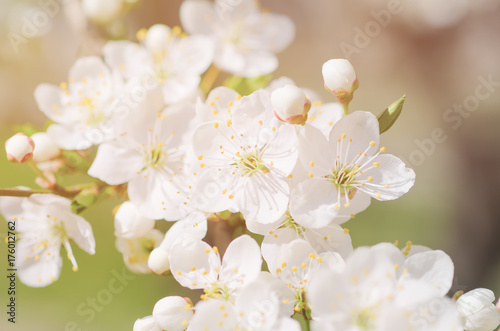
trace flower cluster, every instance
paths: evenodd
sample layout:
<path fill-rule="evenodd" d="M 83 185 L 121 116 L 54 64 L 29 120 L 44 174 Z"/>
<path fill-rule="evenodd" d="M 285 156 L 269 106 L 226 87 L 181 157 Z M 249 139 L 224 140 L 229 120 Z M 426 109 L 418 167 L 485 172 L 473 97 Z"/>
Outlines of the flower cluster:
<path fill-rule="evenodd" d="M 477 289 L 453 300 L 446 297 L 453 280 L 453 262 L 444 252 L 410 244 L 401 250 L 389 243 L 353 249 L 349 230 L 340 226 L 370 206 L 372 198 L 380 201 L 395 200 L 411 190 L 416 174 L 380 144 L 380 135 L 390 127 L 401 113 L 404 97 L 377 117 L 366 111 L 349 112 L 349 105 L 359 84 L 354 68 L 346 59 L 331 59 L 323 65 L 324 86 L 336 97 L 336 102 L 323 103 L 316 94 L 285 77 L 266 83 L 278 64 L 276 53 L 289 46 L 295 33 L 293 24 L 288 17 L 263 11 L 254 0 L 226 1 L 187 0 L 182 4 L 180 16 L 185 32 L 180 28 L 157 25 L 138 31 L 137 41 L 110 41 L 103 47 L 102 56 L 80 57 L 69 71 L 68 80 L 57 85 L 42 84 L 34 90 L 39 109 L 52 121 L 47 130 L 28 137 L 20 133 L 6 142 L 7 157 L 16 162 L 29 162 L 38 174 L 37 182 L 45 191 L 35 192 L 25 188 L 11 189 L 12 196 L 0 198 L 0 210 L 6 219 L 17 222 L 19 235 L 18 265 L 21 281 L 30 286 L 45 286 L 58 279 L 61 269 L 60 245 L 64 247 L 76 272 L 77 266 L 70 240 L 92 255 L 96 248 L 91 226 L 80 215 L 102 196 L 117 196 L 122 202 L 114 211 L 116 247 L 123 255 L 125 265 L 133 272 L 172 275 L 181 286 L 204 291 L 199 301 L 169 295 L 156 303 L 151 315 L 135 321 L 134 330 L 260 330 L 301 330 L 301 324 L 291 316 L 304 316 L 304 325 L 320 330 L 493 330 L 500 322 L 500 314 L 493 305 L 494 295 L 487 289 Z M 205 237 L 211 223 L 222 224 L 234 239 L 226 245 Z M 94 178 L 94 182 L 62 188 L 59 180 L 63 175 L 84 172 Z M 163 220 L 171 224 L 166 234 L 154 227 Z M 221 86 L 212 87 L 223 74 L 229 75 Z M 87 11 L 92 11 L 92 2 L 86 1 Z"/>

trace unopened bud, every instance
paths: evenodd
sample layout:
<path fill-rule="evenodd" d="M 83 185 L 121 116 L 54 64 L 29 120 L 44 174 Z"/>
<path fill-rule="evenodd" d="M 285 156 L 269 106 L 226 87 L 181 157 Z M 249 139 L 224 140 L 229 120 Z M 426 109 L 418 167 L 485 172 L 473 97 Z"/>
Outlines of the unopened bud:
<path fill-rule="evenodd" d="M 148 260 L 148 267 L 150 271 L 156 274 L 162 275 L 170 269 L 169 256 L 169 252 L 165 250 L 160 247 L 156 247 L 158 248 L 153 249 L 150 254 Z"/>
<path fill-rule="evenodd" d="M 171 30 L 168 26 L 161 24 L 157 24 L 150 27 L 145 37 L 144 43 L 149 50 L 153 52 L 160 52 L 164 51 L 167 46 L 167 41 L 171 38 L 172 34 Z"/>
<path fill-rule="evenodd" d="M 99 0 L 82 0 L 82 7 L 85 14 L 89 19 L 95 22 L 102 24 L 112 23 L 111 22 L 118 18 L 122 10 L 123 2 L 122 0 L 109 0 L 105 1 Z"/>
<path fill-rule="evenodd" d="M 302 90 L 296 86 L 290 85 L 284 85 L 286 86 L 274 90 L 271 95 L 271 101 L 277 118 L 282 121 L 292 124 L 299 124 L 304 125 L 307 120 L 307 114 L 311 106 L 311 103 Z"/>
<path fill-rule="evenodd" d="M 324 80 L 325 88 L 336 96 L 338 100 L 341 104 L 348 104 L 352 99 L 354 91 L 358 88 L 359 84 L 353 67 L 349 61 L 345 59 L 331 59 L 323 64 L 322 73 Z"/>
<path fill-rule="evenodd" d="M 154 331 L 161 330 L 156 324 L 155 320 L 154 319 L 152 315 L 139 319 L 136 320 L 133 327 L 133 331 Z"/>
<path fill-rule="evenodd" d="M 191 308 L 193 303 L 179 296 L 169 296 L 158 301 L 154 306 L 152 315 L 157 325 L 163 330 L 176 331 L 182 331 L 186 329 L 193 316 L 194 312 Z"/>
<path fill-rule="evenodd" d="M 60 153 L 60 149 L 58 147 L 49 136 L 46 132 L 39 132 L 32 135 L 31 134 L 31 138 L 35 144 L 36 147 L 33 152 L 33 162 L 45 162 L 50 160 L 56 157 Z"/>
<path fill-rule="evenodd" d="M 22 163 L 30 161 L 33 157 L 33 153 L 35 145 L 32 139 L 27 136 L 23 133 L 17 133 L 5 142 L 5 147 L 7 159 L 12 162 L 18 163 Z"/>

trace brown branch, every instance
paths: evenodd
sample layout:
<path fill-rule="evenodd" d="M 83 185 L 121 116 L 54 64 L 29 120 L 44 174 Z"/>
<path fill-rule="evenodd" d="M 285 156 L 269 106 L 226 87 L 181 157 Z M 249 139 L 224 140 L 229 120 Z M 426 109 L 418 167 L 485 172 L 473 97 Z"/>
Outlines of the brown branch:
<path fill-rule="evenodd" d="M 61 188 L 57 188 L 54 190 L 25 190 L 14 188 L 0 188 L 0 196 L 19 197 L 28 197 L 34 194 L 54 194 L 62 196 L 68 198 L 72 198 L 76 196 L 79 192 L 79 191 L 70 192 L 65 190 Z"/>

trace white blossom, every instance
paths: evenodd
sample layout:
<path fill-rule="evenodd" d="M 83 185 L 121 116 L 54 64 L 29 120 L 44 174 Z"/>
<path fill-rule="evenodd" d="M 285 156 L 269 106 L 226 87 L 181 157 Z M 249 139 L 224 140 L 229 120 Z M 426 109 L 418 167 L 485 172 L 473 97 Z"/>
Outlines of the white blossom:
<path fill-rule="evenodd" d="M 160 86 L 162 91 L 165 103 L 170 104 L 176 103 L 184 100 L 197 90 L 201 80 L 200 76 L 211 64 L 213 57 L 213 43 L 204 36 L 183 36 L 179 27 L 170 28 L 164 25 L 158 24 L 151 27 L 144 36 L 141 45 L 127 41 L 110 41 L 104 46 L 103 51 L 106 63 L 112 68 L 122 74 L 126 81 L 139 78 L 148 81 L 151 86 Z"/>
<path fill-rule="evenodd" d="M 230 209 L 241 211 L 247 222 L 271 223 L 281 217 L 286 210 L 289 198 L 289 187 L 286 181 L 295 164 L 297 156 L 295 128 L 290 125 L 281 125 L 279 120 L 274 116 L 268 93 L 264 91 L 258 91 L 241 99 L 241 106 L 234 110 L 231 118 L 225 121 L 219 120 L 201 124 L 195 131 L 193 139 L 193 150 L 199 161 L 199 170 L 193 199 L 198 209 L 210 212 L 217 212 Z"/>
<path fill-rule="evenodd" d="M 330 252 L 325 252 L 318 255 L 310 243 L 303 239 L 299 238 L 279 245 L 278 248 L 268 252 L 266 259 L 267 264 L 271 274 L 286 284 L 290 293 L 294 296 L 293 304 L 295 312 L 300 312 L 306 308 L 306 301 L 307 289 L 311 280 L 321 268 L 344 269 L 344 262 L 342 258 L 338 253 Z"/>
<path fill-rule="evenodd" d="M 131 202 L 138 207 L 141 214 L 152 219 L 158 219 L 177 220 L 185 217 L 189 209 L 185 194 L 188 189 L 183 171 L 186 140 L 186 136 L 190 128 L 190 119 L 194 113 L 194 108 L 188 104 L 176 104 L 163 109 L 163 103 L 159 98 L 158 89 L 149 93 L 136 113 L 119 129 L 120 135 L 114 140 L 100 145 L 95 159 L 88 172 L 91 176 L 96 177 L 112 185 L 128 183 L 128 192 Z"/>
<path fill-rule="evenodd" d="M 232 74 L 245 77 L 251 77 L 263 75 L 270 73 L 278 67 L 278 61 L 275 54 L 286 48 L 294 38 L 295 30 L 293 23 L 287 16 L 262 12 L 255 1 L 249 0 L 233 1 L 229 3 L 223 0 L 218 0 L 214 2 L 203 0 L 187 0 L 182 3 L 180 13 L 181 22 L 186 31 L 192 34 L 202 34 L 212 37 L 216 43 L 216 47 L 214 63 L 218 67 Z"/>
<path fill-rule="evenodd" d="M 355 330 L 359 329 L 380 330 L 463 330 L 458 313 L 451 300 L 444 297 L 452 285 L 453 271 L 453 264 L 448 256 L 440 251 L 431 251 L 414 254 L 406 259 L 403 253 L 392 244 L 380 244 L 372 247 L 357 248 L 351 256 L 346 259 L 345 268 L 333 270 L 323 269 L 313 279 L 309 285 L 307 296 L 314 320 L 314 330 Z"/>
<path fill-rule="evenodd" d="M 400 159 L 392 155 L 380 155 L 386 151 L 385 147 L 378 148 L 380 137 L 377 119 L 369 112 L 355 112 L 340 119 L 333 127 L 327 141 L 322 133 L 313 127 L 306 125 L 300 133 L 299 148 L 302 164 L 310 178 L 297 185 L 291 193 L 290 210 L 291 215 L 298 224 L 310 228 L 317 228 L 327 226 L 334 218 L 339 223 L 344 222 L 357 213 L 367 208 L 372 197 L 382 201 L 396 199 L 408 191 L 414 183 L 415 173 L 404 165 Z"/>
<path fill-rule="evenodd" d="M 23 198 L 4 197 L 0 198 L 0 210 L 7 220 L 16 222 L 16 230 L 19 234 L 16 250 L 16 265 L 20 280 L 28 286 L 37 287 L 47 286 L 59 278 L 62 265 L 62 259 L 60 255 L 60 247 L 64 246 L 68 259 L 72 262 L 74 272 L 78 270 L 78 266 L 70 244 L 72 239 L 80 248 L 90 254 L 95 254 L 95 241 L 90 224 L 81 217 L 72 213 L 70 208 L 71 200 L 52 194 L 34 194 L 29 197 Z"/>
<path fill-rule="evenodd" d="M 238 290 L 258 277 L 261 269 L 262 260 L 259 247 L 256 241 L 247 235 L 242 235 L 232 241 L 229 245 L 221 262 L 217 247 L 212 248 L 207 243 L 192 237 L 185 236 L 173 245 L 170 252 L 170 264 L 172 273 L 176 280 L 183 286 L 192 289 L 204 289 L 206 297 L 219 298 L 227 300 Z"/>
<path fill-rule="evenodd" d="M 500 323 L 500 312 L 498 311 L 493 303 L 495 296 L 491 290 L 483 288 L 477 288 L 466 293 L 460 296 L 456 302 L 457 307 L 460 314 L 464 320 L 465 330 L 470 331 L 491 331 L 496 329 Z"/>
<path fill-rule="evenodd" d="M 35 98 L 40 109 L 48 118 L 54 122 L 47 130 L 48 134 L 60 148 L 70 150 L 81 150 L 111 139 L 115 136 L 114 126 L 119 115 L 116 110 L 117 99 L 122 91 L 123 85 L 121 79 L 110 71 L 99 57 L 84 57 L 77 60 L 70 70 L 68 82 L 63 82 L 58 86 L 43 83 L 35 89 Z"/>

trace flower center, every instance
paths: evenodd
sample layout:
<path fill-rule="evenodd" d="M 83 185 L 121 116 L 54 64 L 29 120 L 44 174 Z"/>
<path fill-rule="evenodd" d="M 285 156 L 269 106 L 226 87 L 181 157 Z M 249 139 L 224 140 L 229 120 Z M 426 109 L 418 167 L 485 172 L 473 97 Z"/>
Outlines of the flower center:
<path fill-rule="evenodd" d="M 336 187 L 341 196 L 346 196 L 350 199 L 352 199 L 356 193 L 357 189 L 354 185 L 356 184 L 356 176 L 360 167 L 352 165 L 343 165 L 334 169 L 333 169 L 332 173 L 326 176 Z"/>
<path fill-rule="evenodd" d="M 211 298 L 228 300 L 230 297 L 232 292 L 225 284 L 221 283 L 213 283 L 212 287 L 210 287 L 203 290 L 205 294 L 204 298 Z"/>
<path fill-rule="evenodd" d="M 351 314 L 352 322 L 354 324 L 358 327 L 363 330 L 370 330 L 374 328 L 375 327 L 375 323 L 376 316 L 374 312 L 370 309 L 369 308 L 365 308 L 365 309 L 358 310 L 354 310 Z"/>
<path fill-rule="evenodd" d="M 95 101 L 94 99 L 87 96 L 84 96 L 78 104 L 78 106 L 83 107 L 85 108 L 84 113 L 85 111 L 85 125 L 89 126 L 92 125 L 100 123 L 104 120 L 104 113 L 98 109 L 96 109 Z"/>
<path fill-rule="evenodd" d="M 145 150 L 145 163 L 146 165 L 143 170 L 148 166 L 152 167 L 157 168 L 161 167 L 165 162 L 166 157 L 166 153 L 161 142 L 158 142 L 157 144 L 150 148 Z"/>
<path fill-rule="evenodd" d="M 297 232 L 298 234 L 303 235 L 305 232 L 305 228 L 294 221 L 292 217 L 290 216 L 288 210 L 287 212 L 287 216 L 283 222 L 281 226 L 281 227 L 286 228 L 290 228 Z"/>
<path fill-rule="evenodd" d="M 170 69 L 169 71 L 167 67 L 164 63 L 156 63 L 155 66 L 155 79 L 161 84 L 167 80 L 171 75 Z"/>
<path fill-rule="evenodd" d="M 245 174 L 249 177 L 253 175 L 254 173 L 259 172 L 266 173 L 270 171 L 263 163 L 261 157 L 258 153 L 254 152 L 250 152 L 242 155 L 238 152 L 236 155 L 240 158 L 237 163 L 232 164 L 242 171 Z"/>
<path fill-rule="evenodd" d="M 142 263 L 147 262 L 150 253 L 155 247 L 157 241 L 153 238 L 148 237 L 138 238 L 137 245 L 137 249 L 132 249 L 131 252 L 132 253 L 128 258 L 128 262 L 131 264 Z M 133 240 L 127 240 L 127 244 L 134 248 L 134 244 Z"/>

